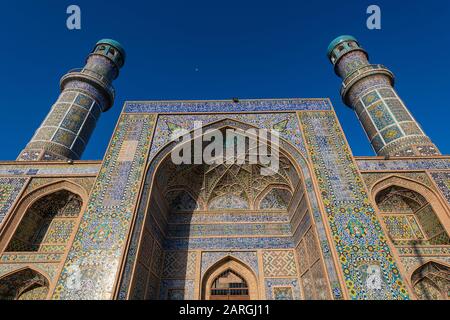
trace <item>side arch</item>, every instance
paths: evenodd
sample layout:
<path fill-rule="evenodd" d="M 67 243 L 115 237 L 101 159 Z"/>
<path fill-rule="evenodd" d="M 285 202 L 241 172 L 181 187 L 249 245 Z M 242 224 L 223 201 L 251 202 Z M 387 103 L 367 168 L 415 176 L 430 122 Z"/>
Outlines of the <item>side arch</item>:
<path fill-rule="evenodd" d="M 60 191 L 67 191 L 76 195 L 79 196 L 82 202 L 80 213 L 84 210 L 85 206 L 87 205 L 88 195 L 84 188 L 73 182 L 66 180 L 61 180 L 39 187 L 39 188 L 25 194 L 23 198 L 19 201 L 15 209 L 7 218 L 0 232 L 0 253 L 4 252 L 9 243 L 27 212 L 30 207 L 37 201 L 45 197 Z M 78 220 L 82 216 L 79 213 Z"/>
<path fill-rule="evenodd" d="M 47 276 L 32 267 L 24 267 L 9 273 L 1 277 L 0 278 L 0 300 L 44 300 L 48 298 L 50 282 Z"/>
<path fill-rule="evenodd" d="M 216 263 L 207 270 L 204 275 L 201 284 L 201 300 L 210 300 L 211 294 L 211 288 L 215 280 L 222 274 L 227 271 L 231 271 L 237 274 L 243 278 L 247 282 L 250 300 L 258 300 L 261 298 L 258 293 L 261 290 L 259 290 L 257 277 L 251 268 L 241 261 L 237 259 L 232 256 L 227 256 Z"/>
<path fill-rule="evenodd" d="M 447 234 L 448 236 L 450 233 L 450 217 L 448 209 L 437 192 L 431 189 L 427 186 L 421 183 L 407 178 L 395 175 L 391 175 L 384 178 L 375 183 L 371 190 L 370 195 L 371 199 L 380 213 L 380 209 L 377 202 L 377 195 L 386 190 L 393 187 L 398 187 L 412 191 L 423 197 L 427 201 L 441 225 Z"/>
<path fill-rule="evenodd" d="M 410 277 L 413 288 L 418 298 L 422 300 L 446 300 L 450 299 L 450 266 L 447 264 L 442 262 L 438 262 L 432 259 L 431 258 L 413 271 Z"/>

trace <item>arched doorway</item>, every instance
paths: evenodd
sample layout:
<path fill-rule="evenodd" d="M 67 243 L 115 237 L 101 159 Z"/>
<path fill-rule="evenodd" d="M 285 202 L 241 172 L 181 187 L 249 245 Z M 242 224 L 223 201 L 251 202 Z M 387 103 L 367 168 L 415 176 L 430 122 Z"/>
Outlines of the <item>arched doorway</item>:
<path fill-rule="evenodd" d="M 210 300 L 250 300 L 249 291 L 248 285 L 244 278 L 243 278 L 232 270 L 227 270 L 221 274 L 214 280 L 210 289 Z"/>
<path fill-rule="evenodd" d="M 252 270 L 247 265 L 231 256 L 229 256 L 216 263 L 204 275 L 202 283 L 202 300 L 255 300 L 259 299 L 258 281 L 256 276 Z"/>

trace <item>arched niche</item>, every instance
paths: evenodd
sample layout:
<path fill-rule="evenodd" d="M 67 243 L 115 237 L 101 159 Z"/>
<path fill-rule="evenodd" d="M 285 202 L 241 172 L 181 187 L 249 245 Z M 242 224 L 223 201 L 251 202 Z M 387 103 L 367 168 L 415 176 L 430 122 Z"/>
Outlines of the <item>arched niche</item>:
<path fill-rule="evenodd" d="M 411 282 L 418 300 L 450 300 L 450 267 L 441 263 L 433 261 L 429 261 L 413 271 L 411 278 Z"/>
<path fill-rule="evenodd" d="M 30 268 L 25 268 L 3 276 L 0 280 L 0 300 L 46 300 L 49 292 L 49 282 L 46 277 L 37 271 Z"/>
<path fill-rule="evenodd" d="M 415 181 L 400 177 L 392 176 L 379 181 L 372 189 L 372 196 L 381 215 L 381 219 L 387 230 L 387 232 L 394 245 L 449 245 L 450 241 L 448 229 L 449 221 L 447 210 L 437 195 L 427 187 Z"/>
<path fill-rule="evenodd" d="M 2 249 L 2 253 L 13 252 L 38 252 L 51 250 L 51 252 L 64 252 L 73 232 L 76 230 L 81 212 L 86 200 L 87 196 L 83 188 L 77 185 L 67 181 L 60 181 L 42 187 L 27 194 L 19 203 L 15 211 L 9 216 L 1 233 L 0 245 Z"/>
<path fill-rule="evenodd" d="M 233 257 L 229 256 L 218 262 L 208 269 L 203 276 L 201 294 L 202 300 L 210 300 L 219 294 L 214 295 L 215 284 L 219 279 L 225 275 L 233 275 L 236 277 L 241 279 L 240 283 L 245 284 L 245 288 L 240 288 L 246 291 L 239 297 L 251 300 L 256 300 L 260 299 L 258 287 L 258 283 L 256 275 L 254 273 L 247 265 Z M 231 296 L 229 300 L 233 300 Z"/>
<path fill-rule="evenodd" d="M 166 210 L 170 205 L 164 201 L 165 188 L 170 191 L 172 187 L 185 190 L 198 204 L 197 209 L 207 211 L 209 198 L 202 198 L 198 191 L 203 184 L 195 179 L 202 176 L 204 172 L 203 166 L 179 165 L 169 169 L 167 174 L 162 174 L 165 164 L 170 163 L 170 153 L 177 143 L 171 142 L 162 147 L 149 162 L 135 221 L 129 241 L 127 253 L 124 260 L 117 288 L 116 295 L 119 299 L 143 299 L 149 296 L 153 299 L 157 296 L 149 293 L 159 286 L 158 282 L 163 280 L 158 273 L 152 272 L 153 262 L 159 260 L 155 255 L 150 256 L 147 248 L 158 248 L 158 252 L 166 250 L 172 250 L 171 246 L 164 248 L 165 236 L 160 232 L 154 232 L 156 223 L 164 228 L 174 215 Z M 250 204 L 251 210 L 257 209 L 255 199 L 270 185 L 281 185 L 293 192 L 293 197 L 298 193 L 297 200 L 303 197 L 307 202 L 311 201 L 313 210 L 318 210 L 317 196 L 311 183 L 311 168 L 304 157 L 295 146 L 280 138 L 280 152 L 289 164 L 292 170 L 287 171 L 283 178 L 292 181 L 291 185 L 277 181 L 269 181 L 261 190 L 257 190 Z M 256 128 L 251 125 L 230 119 L 224 119 L 204 126 L 202 130 L 215 129 L 221 130 L 229 128 L 242 129 Z M 171 187 L 170 182 L 171 173 L 175 172 L 186 182 L 187 186 L 182 183 L 176 183 Z M 185 210 L 182 218 L 189 223 L 196 212 Z M 183 251 L 190 250 L 188 245 L 178 241 L 177 250 Z M 336 277 L 334 262 L 328 261 L 329 271 Z M 324 226 L 320 216 L 316 214 L 317 219 L 316 223 L 323 230 Z M 323 232 L 319 235 L 321 241 L 329 241 Z M 188 263 L 187 259 L 183 258 L 177 263 Z M 185 228 L 181 231 L 189 234 L 189 228 Z M 190 285 L 185 292 L 192 292 Z M 232 168 L 224 171 L 228 172 L 239 168 Z M 188 296 L 197 299 L 197 294 Z M 308 215 L 313 214 L 308 207 Z M 235 211 L 246 212 L 247 209 Z M 297 212 L 292 214 L 294 220 Z M 185 287 L 188 281 L 183 281 Z M 179 280 L 177 286 L 182 285 Z M 214 180 L 213 187 L 217 185 Z M 219 213 L 226 210 L 220 209 Z M 194 281 L 201 281 L 201 278 Z M 282 162 L 280 166 L 284 168 Z M 292 241 L 296 241 L 292 236 Z"/>

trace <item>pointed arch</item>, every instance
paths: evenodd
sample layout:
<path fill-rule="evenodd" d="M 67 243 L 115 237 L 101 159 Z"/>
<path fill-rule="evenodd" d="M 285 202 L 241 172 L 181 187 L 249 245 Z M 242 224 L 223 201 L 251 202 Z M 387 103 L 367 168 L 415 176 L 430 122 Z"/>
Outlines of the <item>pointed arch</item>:
<path fill-rule="evenodd" d="M 211 296 L 211 289 L 215 280 L 216 280 L 223 274 L 228 271 L 232 272 L 244 280 L 247 286 L 248 290 L 248 295 L 251 300 L 256 300 L 260 299 L 258 285 L 257 277 L 252 269 L 240 260 L 232 256 L 227 256 L 217 262 L 206 271 L 204 275 L 202 280 L 201 291 L 201 300 L 210 300 Z"/>
<path fill-rule="evenodd" d="M 145 276 L 139 269 L 139 259 L 145 247 L 143 241 L 146 231 L 154 227 L 147 224 L 155 219 L 149 211 L 152 199 L 154 199 L 153 193 L 157 190 L 155 181 L 158 179 L 158 171 L 163 165 L 165 161 L 170 155 L 177 142 L 160 143 L 155 151 L 151 153 L 147 163 L 145 179 L 141 193 L 140 201 L 138 205 L 135 219 L 130 231 L 130 236 L 127 241 L 127 248 L 133 248 L 124 253 L 121 263 L 121 270 L 115 284 L 115 289 L 114 296 L 120 299 L 125 299 L 130 298 L 132 292 L 138 284 L 139 278 Z M 292 175 L 298 180 L 292 179 L 293 183 L 292 190 L 305 190 L 306 197 L 311 203 L 312 208 L 319 210 L 318 194 L 315 185 L 310 182 L 313 174 L 313 170 L 308 160 L 298 147 L 280 136 L 279 144 L 280 146 L 280 151 L 292 165 Z M 232 119 L 226 118 L 209 123 L 202 128 L 202 130 L 228 128 L 245 129 L 259 129 L 253 125 Z M 327 264 L 327 280 L 331 281 L 336 285 L 338 277 L 337 267 L 332 257 L 325 257 Z M 323 219 L 321 215 L 314 215 L 317 228 L 324 229 L 325 227 Z M 320 241 L 329 243 L 329 238 L 325 232 L 319 232 Z M 192 135 L 193 131 L 190 131 L 191 139 L 187 141 L 192 141 Z M 299 188 L 300 183 L 302 187 Z"/>
<path fill-rule="evenodd" d="M 82 212 L 87 203 L 88 196 L 84 188 L 73 182 L 66 180 L 60 180 L 42 186 L 26 194 L 18 204 L 16 208 L 5 222 L 0 234 L 0 252 L 5 252 L 10 245 L 14 237 L 23 223 L 24 220 L 36 204 L 43 201 L 44 205 L 46 197 L 52 197 L 52 195 L 57 195 L 63 193 L 75 197 L 79 203 L 76 215 L 74 218 L 78 222 Z M 74 210 L 77 208 L 68 208 Z"/>
<path fill-rule="evenodd" d="M 389 234 L 392 235 L 393 231 L 388 226 L 389 221 L 393 222 L 392 224 L 402 237 L 412 244 L 436 244 L 449 242 L 449 237 L 450 221 L 448 209 L 443 203 L 439 195 L 433 190 L 421 183 L 407 178 L 396 175 L 390 175 L 376 182 L 371 189 L 371 197 L 378 210 L 383 215 L 383 221 Z M 402 229 L 397 227 L 399 219 L 405 222 Z M 389 207 L 393 208 L 390 210 L 386 209 Z"/>
<path fill-rule="evenodd" d="M 447 264 L 433 260 L 429 260 L 414 270 L 411 275 L 411 283 L 418 298 L 422 300 L 446 300 L 450 299 L 450 266 Z"/>
<path fill-rule="evenodd" d="M 49 285 L 50 283 L 47 277 L 42 274 L 42 273 L 31 267 L 25 267 L 9 273 L 1 277 L 0 278 L 0 300 L 46 300 L 49 293 Z"/>

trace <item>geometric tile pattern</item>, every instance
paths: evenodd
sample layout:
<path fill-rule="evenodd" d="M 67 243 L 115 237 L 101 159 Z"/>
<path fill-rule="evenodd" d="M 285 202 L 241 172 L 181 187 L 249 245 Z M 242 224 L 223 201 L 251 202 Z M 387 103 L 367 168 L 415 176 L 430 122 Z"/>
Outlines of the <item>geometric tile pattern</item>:
<path fill-rule="evenodd" d="M 165 257 L 162 278 L 172 278 L 191 279 L 195 277 L 196 264 L 197 260 L 197 253 L 195 252 L 171 251 L 165 252 Z"/>
<path fill-rule="evenodd" d="M 48 230 L 43 241 L 44 243 L 61 244 L 66 244 L 70 237 L 75 226 L 75 221 L 71 220 L 54 220 L 50 225 Z"/>
<path fill-rule="evenodd" d="M 423 170 L 450 170 L 450 158 L 436 159 L 431 159 L 419 158 L 414 160 L 412 159 L 401 159 L 397 160 L 393 159 L 388 160 L 372 159 L 357 159 L 356 161 L 360 170 L 363 171 L 378 171 L 385 170 L 400 171 Z"/>
<path fill-rule="evenodd" d="M 78 163 L 75 165 L 56 163 L 46 164 L 40 163 L 23 165 L 13 164 L 2 164 L 0 167 L 0 175 L 5 176 L 28 176 L 51 175 L 57 175 L 67 177 L 73 175 L 97 175 L 99 168 L 102 165 L 99 163 Z"/>
<path fill-rule="evenodd" d="M 0 225 L 3 220 L 9 211 L 19 195 L 23 189 L 25 185 L 29 178 L 0 178 Z"/>
<path fill-rule="evenodd" d="M 316 240 L 316 236 L 313 228 L 311 227 L 300 243 L 297 249 L 298 255 L 298 260 L 300 269 L 301 281 L 300 281 L 304 291 L 304 300 L 323 300 L 330 299 L 328 283 L 321 259 L 318 245 Z M 343 299 L 342 295 L 336 291 L 336 288 L 332 287 L 333 294 L 336 299 Z"/>
<path fill-rule="evenodd" d="M 123 114 L 120 118 L 90 197 L 87 210 L 83 215 L 81 223 L 54 292 L 53 299 L 110 299 L 115 279 L 118 270 L 124 243 L 132 220 L 134 207 L 139 195 L 139 187 L 150 145 L 152 130 L 155 120 L 155 115 L 131 115 Z M 137 141 L 137 147 L 134 155 L 124 161 L 119 161 L 119 154 L 124 143 Z M 79 275 L 79 286 L 74 287 L 68 284 L 73 280 L 73 273 Z"/>
<path fill-rule="evenodd" d="M 383 299 L 409 299 L 409 296 L 387 243 L 380 224 L 371 205 L 361 177 L 352 158 L 351 152 L 344 138 L 334 112 L 299 113 L 305 137 L 327 214 L 330 227 L 345 279 L 350 298 L 356 300 L 372 298 Z M 382 289 L 374 288 L 368 285 L 368 281 L 374 277 L 382 282 Z"/>
<path fill-rule="evenodd" d="M 209 268 L 218 262 L 227 257 L 233 257 L 241 261 L 246 265 L 252 269 L 255 274 L 258 274 L 258 262 L 257 253 L 254 251 L 244 251 L 240 252 L 238 251 L 228 252 L 202 252 L 201 273 L 202 277 Z"/>
<path fill-rule="evenodd" d="M 328 110 L 332 109 L 328 99 L 271 99 L 269 100 L 242 100 L 238 102 L 228 101 L 196 101 L 192 102 L 184 101 L 160 101 L 138 102 L 127 102 L 124 111 L 128 113 L 167 113 L 182 112 L 193 113 L 216 112 L 222 112 L 226 109 L 235 112 L 276 111 L 301 110 L 307 111 Z"/>
<path fill-rule="evenodd" d="M 432 172 L 431 175 L 441 192 L 448 202 L 450 205 L 450 172 Z"/>
<path fill-rule="evenodd" d="M 425 238 L 418 226 L 416 220 L 415 222 L 414 216 L 398 215 L 383 215 L 383 222 L 385 223 L 388 232 L 391 237 L 396 240 L 402 240 L 421 239 Z"/>
<path fill-rule="evenodd" d="M 263 255 L 264 277 L 276 277 L 297 276 L 297 269 L 295 260 L 295 256 L 293 251 L 264 251 Z"/>

